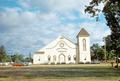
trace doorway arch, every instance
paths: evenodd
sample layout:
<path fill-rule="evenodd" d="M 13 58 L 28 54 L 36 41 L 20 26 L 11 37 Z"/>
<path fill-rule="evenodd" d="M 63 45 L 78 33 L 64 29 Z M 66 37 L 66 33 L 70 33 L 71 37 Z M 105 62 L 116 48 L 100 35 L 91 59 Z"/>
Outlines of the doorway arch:
<path fill-rule="evenodd" d="M 66 63 L 65 60 L 65 55 L 64 54 L 60 54 L 59 57 L 59 63 L 61 64 L 65 64 Z"/>

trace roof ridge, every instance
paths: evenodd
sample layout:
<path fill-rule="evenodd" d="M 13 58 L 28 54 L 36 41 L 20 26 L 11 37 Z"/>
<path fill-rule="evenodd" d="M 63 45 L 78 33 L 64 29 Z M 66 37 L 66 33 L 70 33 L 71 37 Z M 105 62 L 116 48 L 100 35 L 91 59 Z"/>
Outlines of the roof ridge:
<path fill-rule="evenodd" d="M 60 35 L 59 37 L 60 39 L 64 38 L 74 44 L 75 44 L 71 39 L 63 35 Z"/>
<path fill-rule="evenodd" d="M 77 36 L 77 37 L 80 36 L 89 36 L 90 34 L 83 28 L 82 27 L 80 31 Z"/>

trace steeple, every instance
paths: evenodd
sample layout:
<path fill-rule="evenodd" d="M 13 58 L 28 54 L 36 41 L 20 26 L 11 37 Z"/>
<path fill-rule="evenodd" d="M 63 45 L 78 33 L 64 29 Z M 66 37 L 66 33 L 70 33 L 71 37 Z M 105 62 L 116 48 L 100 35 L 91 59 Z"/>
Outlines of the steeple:
<path fill-rule="evenodd" d="M 88 37 L 89 35 L 89 34 L 83 27 L 78 34 L 77 37 L 80 36 L 80 37 L 84 36 Z"/>
<path fill-rule="evenodd" d="M 90 41 L 89 37 L 90 35 L 83 27 L 78 34 L 77 37 L 77 63 L 81 62 L 86 63 L 87 62 L 91 62 L 90 49 Z"/>

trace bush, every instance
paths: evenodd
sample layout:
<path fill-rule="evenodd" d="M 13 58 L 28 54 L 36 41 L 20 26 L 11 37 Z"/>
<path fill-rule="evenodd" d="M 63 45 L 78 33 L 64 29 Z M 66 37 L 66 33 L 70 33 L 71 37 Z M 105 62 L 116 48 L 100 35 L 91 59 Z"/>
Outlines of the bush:
<path fill-rule="evenodd" d="M 87 62 L 84 64 L 91 64 L 91 62 Z"/>
<path fill-rule="evenodd" d="M 59 62 L 56 64 L 61 64 Z"/>
<path fill-rule="evenodd" d="M 79 62 L 79 64 L 84 64 L 84 62 Z"/>
<path fill-rule="evenodd" d="M 52 61 L 51 65 L 55 65 L 54 61 L 53 63 Z"/>
<path fill-rule="evenodd" d="M 64 62 L 60 63 L 63 64 L 67 64 Z"/>
<path fill-rule="evenodd" d="M 91 64 L 100 64 L 100 61 L 92 61 Z"/>

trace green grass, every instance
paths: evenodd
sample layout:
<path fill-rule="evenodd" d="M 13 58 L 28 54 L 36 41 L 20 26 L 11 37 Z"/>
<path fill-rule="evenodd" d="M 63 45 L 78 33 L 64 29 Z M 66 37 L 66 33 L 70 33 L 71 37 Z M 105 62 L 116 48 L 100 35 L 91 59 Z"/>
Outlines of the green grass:
<path fill-rule="evenodd" d="M 77 65 L 35 65 L 28 67 L 30 66 L 26 67 L 0 67 L 0 81 L 119 81 L 120 79 L 120 69 L 115 69 L 110 67 L 110 65 L 106 64 L 81 64 Z"/>
<path fill-rule="evenodd" d="M 53 77 L 43 77 L 37 78 L 39 77 L 30 79 L 24 78 L 1 78 L 0 81 L 119 81 L 120 79 L 120 78 L 116 77 L 104 77 L 106 78 L 100 77 L 75 77 L 73 78 L 69 77 L 61 78 L 55 77 L 57 78 Z"/>

